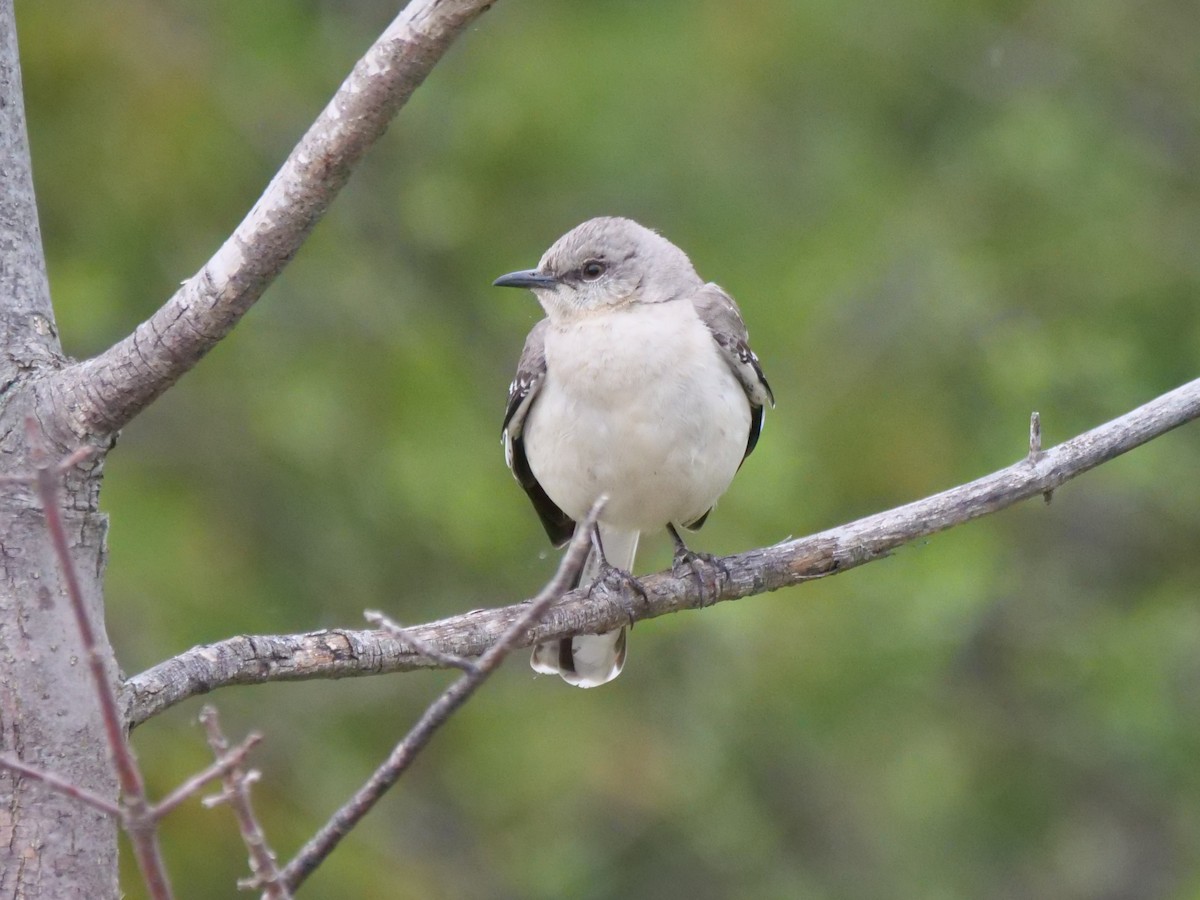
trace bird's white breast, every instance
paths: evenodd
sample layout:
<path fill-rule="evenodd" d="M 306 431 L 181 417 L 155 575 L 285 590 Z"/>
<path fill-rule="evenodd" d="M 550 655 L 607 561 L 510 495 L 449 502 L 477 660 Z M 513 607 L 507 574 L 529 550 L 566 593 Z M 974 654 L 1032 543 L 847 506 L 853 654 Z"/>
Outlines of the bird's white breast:
<path fill-rule="evenodd" d="M 525 449 L 533 473 L 554 502 L 573 518 L 580 519 L 601 493 L 610 498 L 601 519 L 614 527 L 638 531 L 691 522 L 706 512 L 729 485 L 744 455 L 751 418 L 745 392 L 719 354 L 711 335 L 687 299 L 664 303 L 640 304 L 552 324 L 545 337 L 547 376 L 525 425 Z"/>

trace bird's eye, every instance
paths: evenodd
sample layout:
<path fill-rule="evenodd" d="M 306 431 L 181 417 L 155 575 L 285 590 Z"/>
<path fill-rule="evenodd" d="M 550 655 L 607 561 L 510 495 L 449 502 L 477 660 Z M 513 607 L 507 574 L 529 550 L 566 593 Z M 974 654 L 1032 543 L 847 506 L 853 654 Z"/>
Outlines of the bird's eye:
<path fill-rule="evenodd" d="M 588 281 L 594 281 L 601 277 L 606 270 L 605 264 L 598 260 L 592 259 L 584 262 L 580 269 L 583 280 Z"/>

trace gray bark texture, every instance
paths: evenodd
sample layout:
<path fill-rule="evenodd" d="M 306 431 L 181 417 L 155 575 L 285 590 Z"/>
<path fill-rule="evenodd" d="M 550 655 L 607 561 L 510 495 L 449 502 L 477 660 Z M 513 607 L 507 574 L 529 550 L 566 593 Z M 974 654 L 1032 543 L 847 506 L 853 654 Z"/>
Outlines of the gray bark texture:
<path fill-rule="evenodd" d="M 0 485 L 0 749 L 39 769 L 52 770 L 76 785 L 116 800 L 117 787 L 104 736 L 103 724 L 71 609 L 47 538 L 45 521 L 32 484 Z M 35 418 L 51 460 L 65 455 L 79 443 L 52 406 L 43 402 L 46 382 L 65 366 L 50 304 L 31 174 L 12 0 L 0 2 L 0 473 L 10 475 L 33 472 L 25 419 Z M 111 897 L 117 891 L 117 825 L 111 817 L 55 792 L 38 781 L 0 770 L 0 897 Z M 97 509 L 102 464 L 93 462 L 72 471 L 63 490 L 64 516 L 72 553 L 108 669 L 115 674 L 111 650 L 103 631 L 101 580 L 104 568 L 106 519 Z"/>
<path fill-rule="evenodd" d="M 20 478 L 34 473 L 33 445 L 38 443 L 51 465 L 84 445 L 98 452 L 66 475 L 61 501 L 69 546 L 104 665 L 115 685 L 117 668 L 104 628 L 102 584 L 106 553 L 106 517 L 98 511 L 104 457 L 120 429 L 168 389 L 233 328 L 293 256 L 344 184 L 355 166 L 460 33 L 491 4 L 482 0 L 412 0 L 363 56 L 240 225 L 200 271 L 133 333 L 93 359 L 77 363 L 63 356 L 52 311 L 33 188 L 12 0 L 0 0 L 0 751 L 102 798 L 117 799 L 118 789 L 95 688 L 34 486 Z M 117 824 L 113 817 L 50 789 L 44 782 L 0 768 L 0 898 L 103 898 L 117 897 Z"/>

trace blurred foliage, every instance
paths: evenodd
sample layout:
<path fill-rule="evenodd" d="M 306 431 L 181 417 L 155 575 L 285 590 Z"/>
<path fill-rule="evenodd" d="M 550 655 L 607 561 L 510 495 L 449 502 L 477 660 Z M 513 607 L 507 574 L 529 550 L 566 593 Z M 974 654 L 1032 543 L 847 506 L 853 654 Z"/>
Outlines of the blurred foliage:
<path fill-rule="evenodd" d="M 381 607 L 408 624 L 532 595 L 555 566 L 535 516 L 503 465 L 497 436 L 503 397 L 526 330 L 539 315 L 534 299 L 489 288 L 496 274 L 533 264 L 556 235 L 593 214 L 626 214 L 662 230 L 739 299 L 779 401 L 756 452 L 698 539 L 700 548 L 728 553 L 826 527 L 963 482 L 1021 457 L 1033 408 L 1053 444 L 1196 376 L 1200 349 L 1200 81 L 1195 3 L 1171 0 L 763 3 L 504 0 L 477 23 L 429 78 L 283 276 L 234 334 L 126 433 L 110 459 L 103 501 L 112 518 L 107 624 L 127 672 L 224 635 L 358 625 L 362 608 Z M 1200 431 L 1192 425 L 1036 501 L 901 551 L 891 560 L 798 589 L 638 626 L 625 676 L 597 692 L 574 691 L 515 660 L 445 729 L 413 771 L 308 885 L 303 897 L 474 898 L 1200 897 Z M 394 8 L 379 2 L 244 0 L 18 1 L 34 165 L 59 326 L 69 353 L 89 356 L 132 330 L 217 248 Z M 232 690 L 215 695 L 229 732 L 266 731 L 257 801 L 273 845 L 286 857 L 365 776 L 450 676 L 413 676 Z M 165 849 L 182 897 L 230 897 L 245 860 L 230 814 L 191 806 L 168 821 Z M 194 701 L 138 730 L 135 743 L 160 793 L 207 760 Z M 648 540 L 640 567 L 664 567 L 669 544 Z"/>

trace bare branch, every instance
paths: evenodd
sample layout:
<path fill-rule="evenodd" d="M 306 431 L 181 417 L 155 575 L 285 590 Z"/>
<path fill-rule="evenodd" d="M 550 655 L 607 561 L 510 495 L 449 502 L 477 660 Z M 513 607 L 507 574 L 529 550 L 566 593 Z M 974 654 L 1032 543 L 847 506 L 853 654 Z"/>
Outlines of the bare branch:
<path fill-rule="evenodd" d="M 494 671 L 532 625 L 539 621 L 553 603 L 560 598 L 570 585 L 576 583 L 585 563 L 596 519 L 606 500 L 601 498 L 577 528 L 553 578 L 527 606 L 522 614 L 479 659 L 477 663 L 445 691 L 428 707 L 414 726 L 367 782 L 331 818 L 284 869 L 282 881 L 293 890 L 297 889 L 361 819 L 365 816 L 407 769 L 436 732 Z"/>
<path fill-rule="evenodd" d="M 236 768 L 240 767 L 251 749 L 261 742 L 262 738 L 259 733 L 251 733 L 237 746 L 222 755 L 210 766 L 189 778 L 165 798 L 154 805 L 150 813 L 156 819 L 161 819 L 191 797 L 197 795 L 212 781 L 224 777 Z"/>
<path fill-rule="evenodd" d="M 69 410 L 76 435 L 110 434 L 126 424 L 189 370 L 234 327 L 293 256 L 348 179 L 349 174 L 460 33 L 495 0 L 412 0 L 366 53 L 295 148 L 253 208 L 216 254 L 159 309 L 130 335 L 95 358 L 50 375 L 57 410 Z"/>
<path fill-rule="evenodd" d="M 72 452 L 54 467 L 54 473 L 60 476 L 66 475 L 71 469 L 92 458 L 99 453 L 98 447 L 82 446 Z M 36 470 L 31 472 L 12 474 L 0 476 L 0 486 L 15 485 L 35 485 L 40 477 Z"/>
<path fill-rule="evenodd" d="M 477 667 L 473 661 L 438 649 L 414 636 L 405 628 L 379 611 L 365 611 L 364 618 L 370 623 L 407 644 L 417 653 L 442 667 L 459 669 L 469 672 L 474 671 Z"/>
<path fill-rule="evenodd" d="M 67 474 L 70 470 L 84 462 L 90 460 L 99 453 L 98 448 L 89 446 L 81 446 L 76 449 L 63 460 L 59 462 L 55 469 L 56 473 L 61 476 Z"/>
<path fill-rule="evenodd" d="M 113 802 L 91 791 L 74 784 L 58 775 L 26 764 L 20 760 L 7 754 L 0 754 L 0 768 L 5 768 L 40 781 L 53 790 L 99 810 L 118 819 L 122 816 L 121 809 Z"/>
<path fill-rule="evenodd" d="M 263 889 L 263 895 L 271 900 L 290 900 L 291 894 L 282 880 L 274 853 L 267 844 L 263 830 L 254 812 L 248 786 L 259 777 L 256 771 L 243 771 L 237 761 L 227 767 L 223 777 L 224 789 L 221 794 L 205 801 L 209 807 L 228 802 L 237 818 L 241 835 L 248 852 L 253 879 L 239 883 L 239 887 Z M 228 742 L 221 729 L 218 714 L 213 706 L 205 706 L 201 712 L 200 719 L 206 730 L 209 744 L 217 758 L 219 764 L 235 755 L 237 751 L 230 751 Z M 249 737 L 243 746 L 251 741 Z"/>
<path fill-rule="evenodd" d="M 1129 413 L 1030 458 L 960 487 L 817 534 L 721 559 L 730 576 L 722 580 L 717 602 L 752 596 L 846 570 L 884 556 L 904 544 L 1047 493 L 1080 474 L 1200 416 L 1200 378 L 1163 395 Z M 187 698 L 227 685 L 374 674 L 430 667 L 430 660 L 394 638 L 370 631 L 333 630 L 294 635 L 242 636 L 192 649 L 127 680 L 123 697 L 129 722 L 134 726 Z M 520 618 L 525 604 L 472 612 L 405 630 L 429 646 L 459 657 L 478 657 Z M 628 610 L 617 600 L 574 591 L 553 607 L 541 623 L 528 629 L 517 645 L 522 646 L 582 633 L 601 633 L 629 622 Z M 641 620 L 705 605 L 695 578 L 677 578 L 667 571 L 639 580 L 648 598 L 634 607 L 634 619 Z"/>

